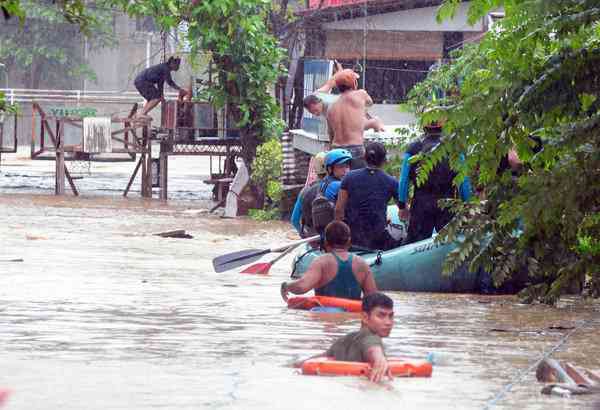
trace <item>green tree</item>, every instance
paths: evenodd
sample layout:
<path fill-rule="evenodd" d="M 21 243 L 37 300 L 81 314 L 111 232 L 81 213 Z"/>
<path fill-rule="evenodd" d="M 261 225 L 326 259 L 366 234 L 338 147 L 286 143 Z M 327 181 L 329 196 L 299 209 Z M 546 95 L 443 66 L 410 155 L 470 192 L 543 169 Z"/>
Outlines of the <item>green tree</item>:
<path fill-rule="evenodd" d="M 230 113 L 240 129 L 242 148 L 242 156 L 251 172 L 258 145 L 271 138 L 278 138 L 282 129 L 283 124 L 279 117 L 279 108 L 271 93 L 274 85 L 285 70 L 281 63 L 285 51 L 280 47 L 277 39 L 271 34 L 268 23 L 272 4 L 270 0 L 224 0 L 202 1 L 154 0 L 114 0 L 132 15 L 151 15 L 163 30 L 177 28 L 183 22 L 187 23 L 187 36 L 193 52 L 199 51 L 210 52 L 218 73 L 218 81 L 214 82 L 209 92 L 211 100 L 217 107 L 227 106 Z M 264 187 L 255 187 L 261 192 L 257 192 L 257 197 L 263 197 Z"/>
<path fill-rule="evenodd" d="M 23 72 L 28 88 L 48 87 L 55 88 L 71 88 L 74 80 L 95 77 L 93 69 L 84 61 L 84 35 L 87 35 L 88 50 L 114 45 L 116 41 L 112 29 L 112 11 L 99 3 L 88 4 L 84 20 L 71 17 L 64 8 L 56 7 L 50 0 L 23 0 L 20 4 L 21 9 L 26 11 L 26 18 L 6 20 L 0 28 L 0 59 L 13 71 Z"/>
<path fill-rule="evenodd" d="M 283 70 L 281 63 L 284 52 L 278 45 L 277 39 L 268 31 L 267 18 L 272 2 L 265 0 L 218 0 L 207 2 L 195 1 L 191 2 L 167 0 L 138 0 L 122 3 L 127 11 L 135 15 L 151 15 L 163 29 L 171 29 L 183 22 L 188 23 L 188 39 L 194 51 L 210 51 L 218 71 L 219 81 L 215 82 L 209 93 L 213 102 L 220 107 L 227 105 L 241 130 L 244 151 L 243 156 L 250 167 L 256 154 L 256 147 L 261 142 L 278 135 L 282 125 L 278 118 L 278 107 L 270 92 Z"/>
<path fill-rule="evenodd" d="M 447 271 L 468 260 L 474 268 L 481 265 L 492 272 L 494 281 L 499 284 L 519 271 L 527 270 L 531 286 L 524 293 L 528 300 L 539 298 L 551 304 L 574 284 L 587 280 L 594 294 L 600 294 L 600 110 L 600 0 L 493 0 L 473 0 L 470 5 L 469 18 L 474 22 L 496 7 L 503 6 L 506 16 L 484 36 L 480 43 L 466 46 L 452 62 L 431 73 L 426 81 L 413 89 L 410 102 L 417 108 L 429 107 L 421 117 L 423 122 L 444 118 L 448 142 L 443 152 L 434 153 L 420 173 L 424 178 L 432 164 L 446 155 L 459 174 L 456 181 L 469 174 L 485 193 L 485 199 L 476 199 L 470 204 L 449 203 L 457 213 L 456 219 L 440 234 L 439 240 L 455 240 L 458 234 L 465 235 L 462 244 L 447 260 Z M 519 170 L 499 172 L 499 165 L 513 148 L 522 162 Z M 446 0 L 437 15 L 441 19 L 451 17 L 460 2 L 456 0 Z M 435 100 L 429 97 L 439 88 L 449 91 L 444 98 Z M 464 163 L 459 160 L 462 152 L 468 157 Z"/>

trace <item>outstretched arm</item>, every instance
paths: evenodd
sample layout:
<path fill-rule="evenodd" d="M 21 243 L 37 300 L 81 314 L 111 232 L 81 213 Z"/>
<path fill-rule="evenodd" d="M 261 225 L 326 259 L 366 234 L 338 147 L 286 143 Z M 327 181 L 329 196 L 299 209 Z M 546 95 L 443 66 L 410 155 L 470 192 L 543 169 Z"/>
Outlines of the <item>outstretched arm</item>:
<path fill-rule="evenodd" d="M 393 377 L 386 358 L 382 348 L 379 344 L 368 348 L 367 353 L 368 362 L 370 363 L 371 369 L 369 375 L 369 380 L 378 383 L 386 376 L 391 380 Z"/>
<path fill-rule="evenodd" d="M 165 79 L 168 85 L 173 88 L 179 91 L 183 90 L 173 81 L 173 80 L 170 72 L 168 72 Z"/>
<path fill-rule="evenodd" d="M 282 282 L 280 292 L 283 300 L 287 302 L 289 293 L 298 294 L 304 294 L 317 286 L 321 278 L 322 270 L 322 259 L 318 258 L 310 265 L 306 273 L 299 279 L 289 282 Z"/>
<path fill-rule="evenodd" d="M 364 130 L 372 129 L 377 132 L 384 131 L 384 125 L 382 121 L 379 118 L 375 117 L 370 117 L 365 121 Z"/>
<path fill-rule="evenodd" d="M 377 286 L 375 281 L 371 270 L 369 266 L 364 259 L 360 258 L 358 262 L 359 262 L 359 271 L 365 272 L 364 280 L 362 281 L 361 285 L 363 292 L 363 296 L 366 296 L 370 294 L 374 293 L 378 291 Z"/>
<path fill-rule="evenodd" d="M 326 93 L 330 93 L 333 88 L 334 88 L 336 84 L 334 78 L 335 77 L 331 77 L 319 88 L 315 91 L 317 92 Z"/>

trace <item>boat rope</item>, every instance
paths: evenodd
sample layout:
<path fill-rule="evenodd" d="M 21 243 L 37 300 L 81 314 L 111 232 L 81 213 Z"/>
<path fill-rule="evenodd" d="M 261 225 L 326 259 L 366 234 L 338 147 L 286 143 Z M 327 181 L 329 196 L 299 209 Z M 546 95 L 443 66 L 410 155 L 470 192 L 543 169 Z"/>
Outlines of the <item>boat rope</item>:
<path fill-rule="evenodd" d="M 521 382 L 524 377 L 532 372 L 543 361 L 547 359 L 568 341 L 568 340 L 574 333 L 587 325 L 587 324 L 593 320 L 591 318 L 583 321 L 562 337 L 556 345 L 546 352 L 530 366 L 520 372 L 512 381 L 507 384 L 490 400 L 485 404 L 484 410 L 489 410 L 499 402 L 512 388 L 515 384 Z"/>

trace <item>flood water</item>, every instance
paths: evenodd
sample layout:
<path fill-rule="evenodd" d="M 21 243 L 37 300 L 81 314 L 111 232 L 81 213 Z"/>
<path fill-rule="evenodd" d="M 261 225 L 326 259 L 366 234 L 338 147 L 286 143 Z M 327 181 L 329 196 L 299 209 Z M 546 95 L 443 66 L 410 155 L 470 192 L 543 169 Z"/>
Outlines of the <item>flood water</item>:
<path fill-rule="evenodd" d="M 338 337 L 359 327 L 358 315 L 324 314 L 287 310 L 279 295 L 279 284 L 289 277 L 290 258 L 276 263 L 268 276 L 247 276 L 234 271 L 215 274 L 210 263 L 213 257 L 240 249 L 268 247 L 295 239 L 288 223 L 258 223 L 247 220 L 227 220 L 208 214 L 210 190 L 201 184 L 201 173 L 191 173 L 186 169 L 169 169 L 175 199 L 168 204 L 140 199 L 135 191 L 128 200 L 120 198 L 115 186 L 124 186 L 131 168 L 107 165 L 105 173 L 80 180 L 83 197 L 52 197 L 51 163 L 43 165 L 12 159 L 0 169 L 0 387 L 13 390 L 5 408 L 11 410 L 62 409 L 320 409 L 483 409 L 509 382 L 515 385 L 493 408 L 506 409 L 590 409 L 595 407 L 594 396 L 543 397 L 533 371 L 526 372 L 521 382 L 515 379 L 570 331 L 551 326 L 573 327 L 588 319 L 586 326 L 576 331 L 552 357 L 600 369 L 600 304 L 566 298 L 558 307 L 520 305 L 513 297 L 388 292 L 395 302 L 396 325 L 390 338 L 384 340 L 389 356 L 423 360 L 430 351 L 442 358 L 430 379 L 397 379 L 377 386 L 361 378 L 300 376 L 290 365 L 293 361 L 323 351 Z M 152 233 L 184 228 L 194 239 L 165 239 Z M 24 262 L 5 262 L 20 257 Z"/>

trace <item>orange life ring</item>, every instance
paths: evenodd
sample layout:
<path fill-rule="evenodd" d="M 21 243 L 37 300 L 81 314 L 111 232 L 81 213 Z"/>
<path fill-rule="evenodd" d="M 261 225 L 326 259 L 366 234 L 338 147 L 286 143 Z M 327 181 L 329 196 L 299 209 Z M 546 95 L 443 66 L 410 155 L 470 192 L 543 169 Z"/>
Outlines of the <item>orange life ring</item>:
<path fill-rule="evenodd" d="M 348 312 L 362 312 L 362 300 L 357 300 L 324 296 L 300 296 L 298 297 L 293 297 L 288 299 L 288 308 L 296 309 L 309 310 L 315 307 L 333 307 L 342 308 Z"/>
<path fill-rule="evenodd" d="M 362 362 L 337 361 L 332 357 L 322 357 L 306 360 L 302 365 L 302 373 L 306 375 L 330 375 L 357 376 L 368 375 L 370 368 L 370 364 Z M 432 364 L 427 361 L 406 361 L 395 358 L 391 358 L 387 360 L 393 376 L 398 377 L 431 377 L 432 373 Z"/>

